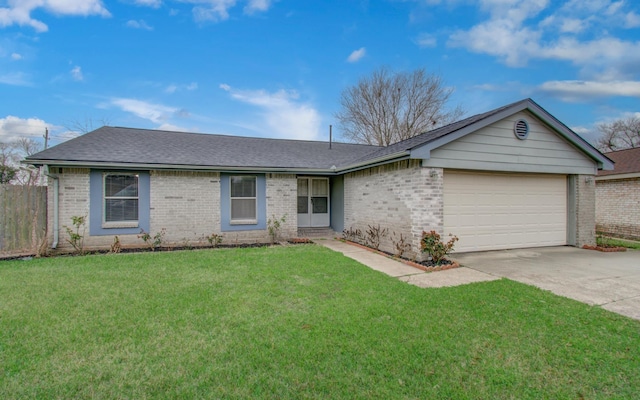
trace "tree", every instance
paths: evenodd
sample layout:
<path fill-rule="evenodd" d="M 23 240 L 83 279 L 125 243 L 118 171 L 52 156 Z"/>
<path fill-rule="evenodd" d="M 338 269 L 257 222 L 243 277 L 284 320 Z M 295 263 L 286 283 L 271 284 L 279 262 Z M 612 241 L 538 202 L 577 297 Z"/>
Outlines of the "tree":
<path fill-rule="evenodd" d="M 621 119 L 608 123 L 598 124 L 597 129 L 601 135 L 596 142 L 596 146 L 599 150 L 607 152 L 627 149 L 632 148 L 640 147 L 640 118 L 635 116 Z"/>
<path fill-rule="evenodd" d="M 401 141 L 455 121 L 465 112 L 458 106 L 450 110 L 447 105 L 454 88 L 446 87 L 439 75 L 427 73 L 426 69 L 418 69 L 411 72 L 392 72 L 385 68 L 380 68 L 367 77 L 361 78 L 356 85 L 343 90 L 340 101 L 341 110 L 335 115 L 341 126 L 344 137 L 353 142 L 384 146 Z"/>

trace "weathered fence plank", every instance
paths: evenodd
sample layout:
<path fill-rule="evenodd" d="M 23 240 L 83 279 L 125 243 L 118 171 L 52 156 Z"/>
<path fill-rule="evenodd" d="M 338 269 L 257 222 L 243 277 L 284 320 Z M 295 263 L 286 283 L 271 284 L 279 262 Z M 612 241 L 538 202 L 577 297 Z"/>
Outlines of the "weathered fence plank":
<path fill-rule="evenodd" d="M 36 254 L 46 235 L 47 211 L 47 187 L 43 186 L 17 185 L 0 185 L 0 254 L 12 254 L 31 253 Z"/>

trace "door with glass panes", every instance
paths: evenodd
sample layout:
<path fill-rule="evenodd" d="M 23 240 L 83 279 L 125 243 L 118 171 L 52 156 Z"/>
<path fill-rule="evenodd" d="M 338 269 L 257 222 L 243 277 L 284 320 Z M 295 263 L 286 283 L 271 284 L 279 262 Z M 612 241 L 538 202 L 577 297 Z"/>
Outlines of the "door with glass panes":
<path fill-rule="evenodd" d="M 297 189 L 298 227 L 326 227 L 330 226 L 330 218 L 329 211 L 330 207 L 329 200 L 329 178 L 316 178 L 309 177 L 307 178 L 298 178 Z"/>

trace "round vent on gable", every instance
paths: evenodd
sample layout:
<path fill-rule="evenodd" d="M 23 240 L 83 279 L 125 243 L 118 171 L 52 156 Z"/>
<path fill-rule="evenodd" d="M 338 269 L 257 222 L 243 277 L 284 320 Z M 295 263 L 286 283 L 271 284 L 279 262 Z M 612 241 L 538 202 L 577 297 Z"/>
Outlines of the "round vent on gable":
<path fill-rule="evenodd" d="M 517 138 L 523 140 L 527 138 L 529 131 L 529 127 L 527 121 L 523 119 L 522 119 L 515 121 L 514 129 L 514 133 Z"/>

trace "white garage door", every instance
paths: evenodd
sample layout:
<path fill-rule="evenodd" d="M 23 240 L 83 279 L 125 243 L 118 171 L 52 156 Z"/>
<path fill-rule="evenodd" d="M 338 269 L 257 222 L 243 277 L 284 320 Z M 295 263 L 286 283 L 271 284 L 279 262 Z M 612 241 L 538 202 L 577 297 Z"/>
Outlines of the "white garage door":
<path fill-rule="evenodd" d="M 444 227 L 445 235 L 452 233 L 460 238 L 454 249 L 458 252 L 561 245 L 566 244 L 566 225 L 567 191 L 566 176 L 562 175 L 479 173 L 452 171 L 444 171 Z"/>

